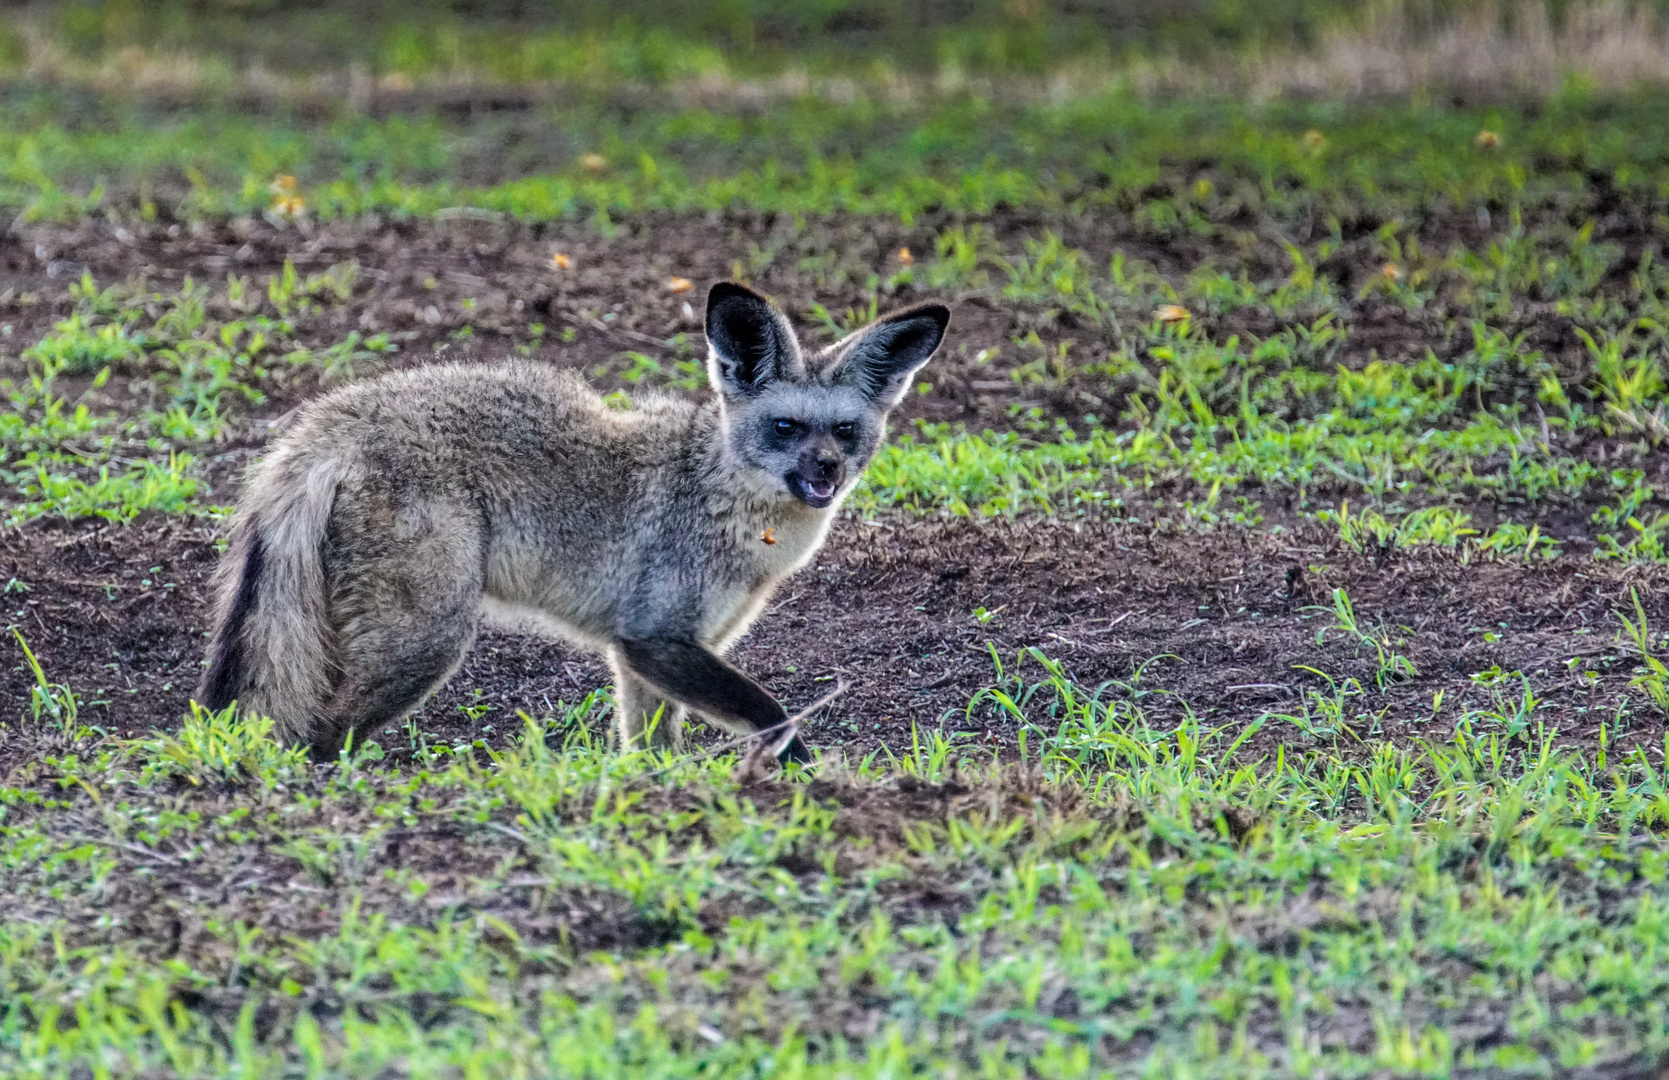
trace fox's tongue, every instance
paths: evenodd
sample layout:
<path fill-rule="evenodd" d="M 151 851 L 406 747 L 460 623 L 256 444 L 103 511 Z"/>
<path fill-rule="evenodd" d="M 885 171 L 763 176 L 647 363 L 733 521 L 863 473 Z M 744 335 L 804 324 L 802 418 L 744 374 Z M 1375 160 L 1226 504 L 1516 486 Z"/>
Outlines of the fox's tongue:
<path fill-rule="evenodd" d="M 817 498 L 821 499 L 831 497 L 834 492 L 836 485 L 830 481 L 810 481 L 807 485 L 809 491 Z"/>

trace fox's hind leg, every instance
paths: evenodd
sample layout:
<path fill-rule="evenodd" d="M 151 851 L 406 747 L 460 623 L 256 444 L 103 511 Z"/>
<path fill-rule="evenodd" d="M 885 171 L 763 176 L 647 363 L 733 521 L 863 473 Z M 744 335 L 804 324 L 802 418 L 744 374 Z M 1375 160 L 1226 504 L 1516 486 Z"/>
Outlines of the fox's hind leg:
<path fill-rule="evenodd" d="M 344 646 L 344 676 L 328 708 L 326 722 L 316 731 L 310 746 L 315 760 L 328 761 L 335 757 L 351 732 L 356 746 L 380 734 L 383 728 L 403 717 L 448 681 L 461 663 L 475 637 L 476 621 L 472 605 L 467 618 L 453 611 L 431 619 L 420 631 L 401 619 L 364 630 Z"/>
<path fill-rule="evenodd" d="M 326 556 L 331 580 L 331 613 L 337 636 L 340 676 L 322 724 L 315 730 L 311 745 L 315 760 L 333 759 L 351 732 L 357 743 L 380 734 L 384 726 L 397 721 L 445 683 L 461 663 L 476 635 L 482 598 L 482 539 L 470 515 L 454 515 L 436 507 L 415 524 L 401 516 L 384 536 L 355 545 L 336 545 L 339 552 L 353 551 L 351 561 Z"/>
<path fill-rule="evenodd" d="M 615 713 L 619 748 L 623 751 L 651 746 L 683 750 L 683 722 L 687 711 L 682 705 L 667 699 L 653 687 L 628 669 L 614 650 L 610 650 L 608 658 L 614 678 Z"/>

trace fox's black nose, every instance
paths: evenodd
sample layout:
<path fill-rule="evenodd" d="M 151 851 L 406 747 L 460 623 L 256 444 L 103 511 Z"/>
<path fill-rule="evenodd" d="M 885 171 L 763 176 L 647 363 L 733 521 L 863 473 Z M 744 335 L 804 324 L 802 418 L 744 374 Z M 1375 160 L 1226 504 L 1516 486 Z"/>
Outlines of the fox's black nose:
<path fill-rule="evenodd" d="M 814 458 L 815 469 L 821 478 L 831 478 L 839 472 L 841 464 L 841 459 L 837 455 L 819 451 Z"/>

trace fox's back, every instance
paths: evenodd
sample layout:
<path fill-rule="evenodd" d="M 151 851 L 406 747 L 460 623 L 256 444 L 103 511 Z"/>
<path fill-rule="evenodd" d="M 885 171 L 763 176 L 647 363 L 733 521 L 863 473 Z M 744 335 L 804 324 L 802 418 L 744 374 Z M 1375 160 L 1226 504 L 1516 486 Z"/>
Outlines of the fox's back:
<path fill-rule="evenodd" d="M 693 511 L 703 498 L 699 408 L 676 398 L 649 398 L 627 410 L 612 409 L 576 375 L 541 365 L 513 362 L 500 364 L 442 364 L 401 372 L 346 387 L 311 403 L 271 457 L 292 469 L 308 460 L 346 462 L 332 517 L 332 531 L 356 551 L 380 550 L 438 528 L 481 532 L 487 594 L 524 606 L 571 613 L 564 630 L 587 639 L 616 621 L 616 607 L 668 532 L 700 545 L 692 532 L 705 532 Z"/>
<path fill-rule="evenodd" d="M 689 402 L 654 397 L 627 411 L 610 408 L 577 374 L 534 363 L 440 364 L 398 372 L 342 388 L 309 404 L 284 444 L 358 456 L 369 464 L 428 473 L 439 469 L 450 476 L 491 483 L 509 468 L 579 471 L 577 478 L 606 485 L 639 468 L 660 466 L 682 441 L 696 410 Z"/>

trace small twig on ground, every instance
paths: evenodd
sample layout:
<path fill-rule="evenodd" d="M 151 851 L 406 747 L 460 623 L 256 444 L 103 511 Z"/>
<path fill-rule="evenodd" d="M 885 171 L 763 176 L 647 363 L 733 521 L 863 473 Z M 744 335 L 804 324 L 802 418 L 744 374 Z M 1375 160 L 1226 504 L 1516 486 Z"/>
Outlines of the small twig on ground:
<path fill-rule="evenodd" d="M 744 758 L 738 769 L 737 776 L 748 775 L 749 763 L 761 763 L 766 756 L 776 758 L 799 731 L 804 721 L 846 691 L 850 685 L 842 678 L 833 689 L 803 709 L 776 724 L 708 748 L 694 758 L 712 757 L 754 740 L 762 740 Z M 639 779 L 650 779 L 663 774 L 685 763 L 686 759 L 642 775 Z"/>

